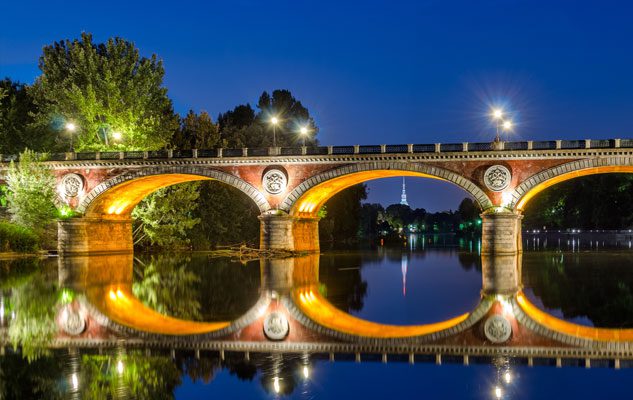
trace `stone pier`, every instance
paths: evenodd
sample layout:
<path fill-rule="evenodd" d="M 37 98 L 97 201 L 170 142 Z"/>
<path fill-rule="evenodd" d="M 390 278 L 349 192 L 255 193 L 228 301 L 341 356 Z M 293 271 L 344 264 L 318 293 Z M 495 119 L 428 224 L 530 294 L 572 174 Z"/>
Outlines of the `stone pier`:
<path fill-rule="evenodd" d="M 522 214 L 509 211 L 507 212 L 494 212 L 481 214 L 482 222 L 482 239 L 481 254 L 515 254 L 522 251 L 521 232 L 521 224 Z"/>
<path fill-rule="evenodd" d="M 113 220 L 94 218 L 71 218 L 73 219 L 63 220 L 58 222 L 58 250 L 61 255 L 89 255 L 98 254 L 129 253 L 133 253 L 132 224 L 131 219 L 121 219 Z"/>
<path fill-rule="evenodd" d="M 314 218 L 294 217 L 282 212 L 263 213 L 260 217 L 260 249 L 273 249 L 293 251 L 319 252 L 319 245 L 318 218 Z"/>

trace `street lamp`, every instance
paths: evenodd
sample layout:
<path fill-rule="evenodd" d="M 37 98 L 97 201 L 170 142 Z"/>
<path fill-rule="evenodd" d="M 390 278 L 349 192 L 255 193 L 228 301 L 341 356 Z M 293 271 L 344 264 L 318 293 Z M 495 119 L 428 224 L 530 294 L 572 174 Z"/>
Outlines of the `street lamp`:
<path fill-rule="evenodd" d="M 70 136 L 70 150 L 72 153 L 73 149 L 73 145 L 74 133 L 76 130 L 76 126 L 75 124 L 71 122 L 67 122 L 65 125 L 65 129 L 69 132 Z"/>
<path fill-rule="evenodd" d="M 500 140 L 500 124 L 504 121 L 502 120 L 504 112 L 501 108 L 496 108 L 492 110 L 492 117 L 496 124 L 496 133 L 495 142 L 499 142 Z"/>
<path fill-rule="evenodd" d="M 300 133 L 302 137 L 303 141 L 303 147 L 305 147 L 306 143 L 306 136 L 308 135 L 309 131 L 309 129 L 305 126 L 304 126 L 300 128 Z"/>
<path fill-rule="evenodd" d="M 273 116 L 270 120 L 271 125 L 272 123 L 273 131 L 273 147 L 277 147 L 276 144 L 276 128 L 279 122 L 279 119 L 275 116 Z"/>
<path fill-rule="evenodd" d="M 118 131 L 114 131 L 112 134 L 113 139 L 117 141 L 121 140 L 122 137 L 122 133 Z"/>

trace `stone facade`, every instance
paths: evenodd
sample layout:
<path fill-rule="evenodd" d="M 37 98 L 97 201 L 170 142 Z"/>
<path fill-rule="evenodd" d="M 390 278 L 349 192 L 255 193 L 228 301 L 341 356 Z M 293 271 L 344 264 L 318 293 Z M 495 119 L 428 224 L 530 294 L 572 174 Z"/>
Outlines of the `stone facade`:
<path fill-rule="evenodd" d="M 260 216 L 260 249 L 267 249 L 295 251 L 319 252 L 318 218 L 304 218 L 291 216 L 282 212 L 277 213 L 265 213 Z"/>
<path fill-rule="evenodd" d="M 133 253 L 132 222 L 130 219 L 118 220 L 111 220 L 87 218 L 76 218 L 58 222 L 58 250 L 60 254 L 72 255 L 104 254 L 109 253 Z"/>
<path fill-rule="evenodd" d="M 481 214 L 482 222 L 481 254 L 515 254 L 522 251 L 521 236 L 521 223 L 522 215 L 518 213 L 508 212 L 494 212 Z"/>

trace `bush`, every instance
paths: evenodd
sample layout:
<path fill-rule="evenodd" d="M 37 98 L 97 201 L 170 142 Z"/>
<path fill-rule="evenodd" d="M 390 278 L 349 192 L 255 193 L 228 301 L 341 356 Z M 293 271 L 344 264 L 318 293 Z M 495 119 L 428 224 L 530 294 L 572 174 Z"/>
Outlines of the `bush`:
<path fill-rule="evenodd" d="M 0 222 L 0 252 L 14 251 L 17 252 L 30 252 L 38 250 L 38 237 L 35 233 L 28 229 L 17 225 L 6 222 Z"/>

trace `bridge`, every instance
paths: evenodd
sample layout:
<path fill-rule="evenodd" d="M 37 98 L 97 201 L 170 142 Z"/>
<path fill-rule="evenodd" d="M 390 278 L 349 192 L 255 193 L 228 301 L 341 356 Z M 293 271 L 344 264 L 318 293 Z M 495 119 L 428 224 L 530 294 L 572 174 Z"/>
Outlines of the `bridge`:
<path fill-rule="evenodd" d="M 225 353 L 238 353 L 247 358 L 253 353 L 294 353 L 345 359 L 372 360 L 378 357 L 384 362 L 400 360 L 415 362 L 431 359 L 438 363 L 458 359 L 466 364 L 472 359 L 503 356 L 523 359 L 527 364 L 549 360 L 558 366 L 607 362 L 616 367 L 633 362 L 633 329 L 606 329 L 579 325 L 559 319 L 539 309 L 527 299 L 521 290 L 520 278 L 516 278 L 514 286 L 504 286 L 498 291 L 489 277 L 492 270 L 509 270 L 508 263 L 516 271 L 521 261 L 521 254 L 483 257 L 482 295 L 476 308 L 443 321 L 420 325 L 390 325 L 361 319 L 336 308 L 319 291 L 319 256 L 315 254 L 297 258 L 260 261 L 261 288 L 259 296 L 245 313 L 230 321 L 200 322 L 181 319 L 158 313 L 136 298 L 132 290 L 133 254 L 119 254 L 84 257 L 64 257 L 59 259 L 58 268 L 59 291 L 72 294 L 72 301 L 58 306 L 54 324 L 58 333 L 48 345 L 53 348 L 81 347 L 102 349 L 123 347 L 144 348 L 148 351 L 174 351 L 178 349 L 196 354 L 214 352 L 223 358 Z M 8 341 L 0 328 L 0 344 L 3 352 Z"/>
<path fill-rule="evenodd" d="M 401 176 L 421 177 L 442 180 L 456 185 L 472 196 L 482 209 L 482 254 L 513 254 L 521 251 L 521 213 L 527 203 L 540 191 L 563 181 L 585 175 L 622 172 L 633 172 L 633 139 L 591 140 L 571 140 L 442 144 L 370 145 L 252 149 L 174 150 L 123 152 L 73 153 L 53 154 L 48 162 L 56 175 L 60 200 L 78 213 L 78 217 L 59 222 L 59 252 L 68 255 L 133 251 L 131 211 L 144 197 L 160 188 L 180 183 L 201 180 L 217 180 L 240 190 L 256 204 L 261 213 L 260 248 L 305 251 L 319 251 L 318 211 L 330 197 L 350 186 L 378 178 Z M 12 157 L 4 157 L 3 170 Z"/>

